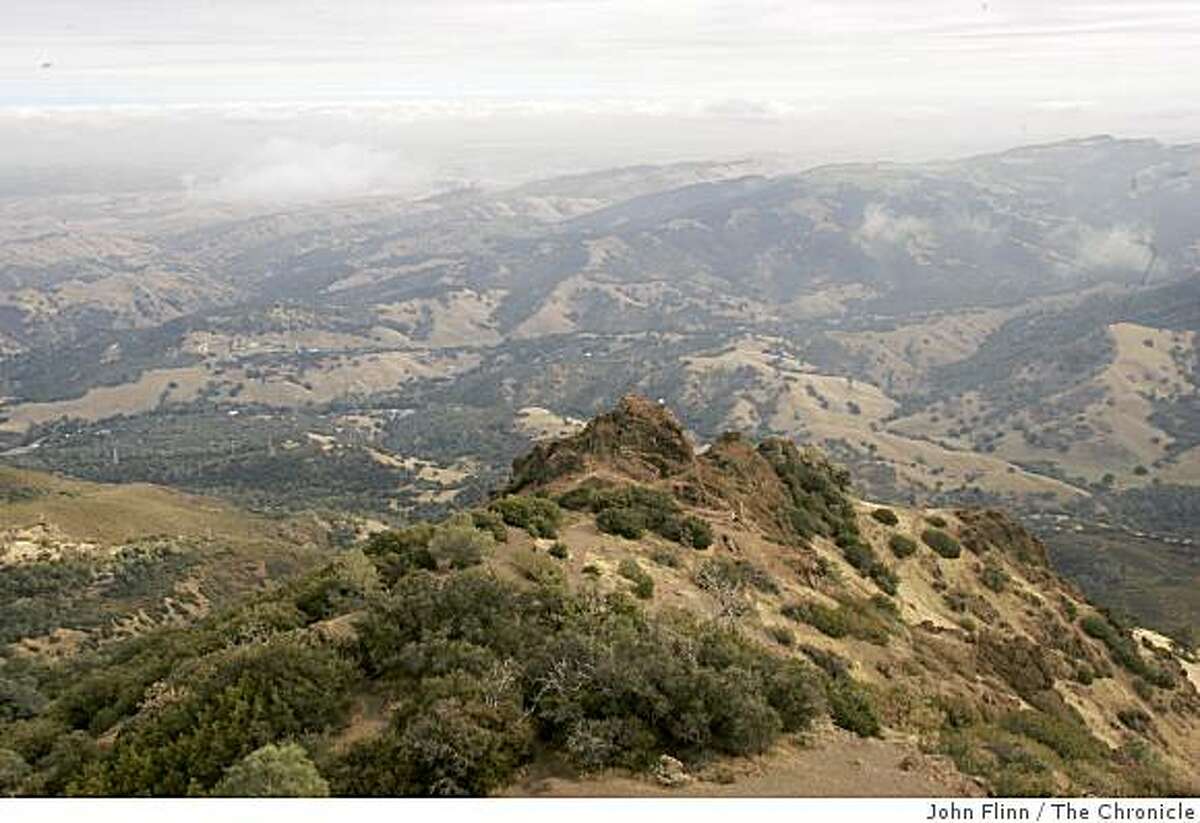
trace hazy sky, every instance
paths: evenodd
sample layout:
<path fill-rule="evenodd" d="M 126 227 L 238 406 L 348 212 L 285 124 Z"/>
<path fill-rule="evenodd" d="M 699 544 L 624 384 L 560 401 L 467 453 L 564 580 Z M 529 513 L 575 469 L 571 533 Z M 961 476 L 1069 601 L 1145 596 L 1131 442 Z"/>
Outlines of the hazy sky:
<path fill-rule="evenodd" d="M 50 145 L 61 159 L 148 142 L 151 157 L 194 162 L 200 174 L 249 156 L 266 140 L 308 140 L 313 147 L 353 144 L 422 167 L 465 168 L 488 141 L 513 156 L 559 156 L 562 166 L 769 153 L 814 160 L 877 156 L 901 159 L 949 154 L 1098 131 L 1184 140 L 1200 138 L 1200 3 L 1195 0 L 886 0 L 750 2 L 630 0 L 5 0 L 0 37 L 0 147 L 15 153 L 7 163 L 44 163 Z M 192 124 L 175 146 L 157 145 L 168 117 Z M 56 130 L 81 128 L 87 130 L 87 146 Z M 252 132 L 254 145 L 237 144 Z"/>

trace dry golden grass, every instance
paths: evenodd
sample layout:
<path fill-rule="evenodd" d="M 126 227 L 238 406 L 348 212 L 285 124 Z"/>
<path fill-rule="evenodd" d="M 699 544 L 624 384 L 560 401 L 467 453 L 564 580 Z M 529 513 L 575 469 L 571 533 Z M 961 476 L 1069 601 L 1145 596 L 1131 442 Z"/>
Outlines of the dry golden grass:
<path fill-rule="evenodd" d="M 515 416 L 515 422 L 518 428 L 533 441 L 565 437 L 580 432 L 586 422 L 575 418 L 564 417 L 542 407 L 531 406 L 520 409 Z"/>
<path fill-rule="evenodd" d="M 240 545 L 278 538 L 281 532 L 280 524 L 240 510 L 225 502 L 146 484 L 107 485 L 67 479 L 30 471 L 0 467 L 0 479 L 7 485 L 37 489 L 43 493 L 29 500 L 0 505 L 0 529 L 26 529 L 38 524 L 48 524 L 60 538 L 79 544 L 110 546 L 156 535 L 166 535 L 208 539 Z"/>
<path fill-rule="evenodd" d="M 992 309 L 960 313 L 932 318 L 924 322 L 906 325 L 889 332 L 832 332 L 831 336 L 853 351 L 866 356 L 870 375 L 875 382 L 884 385 L 890 380 L 895 391 L 908 391 L 920 384 L 923 375 L 929 368 L 962 360 L 973 354 L 987 337 L 1013 315 L 1012 310 Z"/>
<path fill-rule="evenodd" d="M 999 495 L 1012 498 L 1049 493 L 1058 501 L 1087 496 L 1087 492 L 1055 479 L 1028 472 L 1004 458 L 972 451 L 967 443 L 960 441 L 954 449 L 924 439 L 947 426 L 931 422 L 928 415 L 908 418 L 884 428 L 884 421 L 899 405 L 873 383 L 819 373 L 790 353 L 785 340 L 750 335 L 718 353 L 682 359 L 694 385 L 689 390 L 694 400 L 702 396 L 704 382 L 717 373 L 751 369 L 755 376 L 754 386 L 737 394 L 723 427 L 738 431 L 756 430 L 760 425 L 784 435 L 799 435 L 812 442 L 845 442 L 893 468 L 900 486 L 921 492 L 977 486 Z M 973 409 L 979 398 L 963 397 L 963 406 Z"/>
<path fill-rule="evenodd" d="M 460 290 L 436 298 L 408 300 L 402 303 L 384 304 L 376 307 L 380 318 L 395 323 L 402 323 L 416 326 L 425 323 L 431 323 L 430 331 L 419 340 L 412 340 L 411 345 L 432 348 L 496 345 L 502 339 L 493 316 L 505 293 L 501 290 L 482 291 Z"/>
<path fill-rule="evenodd" d="M 1147 484 L 1156 476 L 1165 481 L 1187 484 L 1200 484 L 1200 454 L 1186 453 L 1169 461 L 1161 471 L 1142 476 L 1134 474 L 1135 467 L 1150 465 L 1165 458 L 1173 438 L 1152 423 L 1153 399 L 1196 392 L 1172 355 L 1172 350 L 1193 351 L 1194 333 L 1164 330 L 1128 323 L 1110 325 L 1108 332 L 1116 350 L 1112 362 L 1084 387 L 1083 393 L 1096 397 L 1081 410 L 1077 419 L 1094 433 L 1068 442 L 1066 451 L 1031 444 L 1018 433 L 1018 424 L 1036 430 L 1040 427 L 1025 411 L 1018 411 L 994 428 L 1008 433 L 995 443 L 995 456 L 1011 463 L 1052 462 L 1069 474 L 1095 482 L 1112 472 L 1120 488 Z M 935 408 L 891 423 L 888 430 L 910 437 L 936 439 L 967 450 L 971 447 L 968 437 L 950 434 L 951 430 L 962 428 L 961 422 L 988 413 L 987 404 L 975 393 L 951 399 Z M 1051 405 L 1066 398 L 1065 394 L 1047 399 Z"/>
<path fill-rule="evenodd" d="M 479 356 L 460 352 L 414 351 L 377 351 L 341 358 L 330 355 L 303 371 L 281 368 L 255 380 L 247 375 L 245 367 L 231 366 L 217 373 L 212 362 L 190 367 L 148 370 L 137 381 L 116 386 L 93 388 L 79 398 L 41 403 L 21 403 L 3 408 L 9 419 L 0 425 L 2 431 L 25 432 L 33 425 L 65 417 L 95 421 L 121 414 L 135 414 L 155 409 L 164 401 L 186 402 L 195 398 L 210 381 L 218 384 L 217 402 L 256 403 L 283 408 L 298 408 L 311 403 L 322 404 L 350 395 L 389 391 L 419 378 L 454 376 L 479 364 Z"/>
<path fill-rule="evenodd" d="M 137 381 L 117 386 L 93 388 L 77 399 L 40 403 L 24 403 L 3 409 L 10 418 L 0 425 L 0 431 L 24 432 L 34 425 L 65 417 L 94 421 L 121 414 L 135 414 L 155 409 L 164 396 L 184 403 L 195 397 L 209 377 L 201 367 L 148 370 Z"/>

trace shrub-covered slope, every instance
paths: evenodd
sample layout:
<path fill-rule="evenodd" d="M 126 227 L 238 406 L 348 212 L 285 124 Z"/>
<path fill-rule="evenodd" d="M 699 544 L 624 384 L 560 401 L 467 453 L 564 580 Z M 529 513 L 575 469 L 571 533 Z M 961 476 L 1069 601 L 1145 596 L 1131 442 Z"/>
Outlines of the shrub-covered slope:
<path fill-rule="evenodd" d="M 22 794 L 195 794 L 256 793 L 452 795 L 529 791 L 546 774 L 580 794 L 609 782 L 656 792 L 713 793 L 736 777 L 743 758 L 758 757 L 759 773 L 785 775 L 783 753 L 819 748 L 828 762 L 858 738 L 906 755 L 897 792 L 933 791 L 917 778 L 939 767 L 961 776 L 936 790 L 1006 794 L 1156 794 L 1195 791 L 1200 710 L 1190 653 L 1113 621 L 1050 571 L 1042 545 L 999 511 L 885 509 L 855 498 L 847 475 L 817 454 L 776 438 L 756 443 L 733 434 L 696 450 L 666 408 L 632 396 L 572 437 L 542 445 L 515 464 L 512 484 L 487 507 L 374 536 L 317 569 L 185 628 L 167 628 L 54 663 L 10 656 L 0 674 L 0 791 Z M 772 791 L 820 791 L 822 787 L 779 777 Z"/>

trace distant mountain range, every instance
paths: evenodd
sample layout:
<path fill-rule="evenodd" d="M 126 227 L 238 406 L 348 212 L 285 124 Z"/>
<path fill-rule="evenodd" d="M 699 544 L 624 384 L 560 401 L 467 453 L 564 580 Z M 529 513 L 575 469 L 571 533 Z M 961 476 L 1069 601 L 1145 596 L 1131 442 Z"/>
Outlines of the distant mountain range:
<path fill-rule="evenodd" d="M 1200 147 L 1096 137 L 941 163 L 839 165 L 782 175 L 761 173 L 752 162 L 624 168 L 495 191 L 464 190 L 412 202 L 380 198 L 253 215 L 161 194 L 11 199 L 0 205 L 0 390 L 5 397 L 0 429 L 9 462 L 111 482 L 146 480 L 239 497 L 262 509 L 329 509 L 394 520 L 481 499 L 532 441 L 569 430 L 631 389 L 666 401 L 701 443 L 728 428 L 819 443 L 853 469 L 865 495 L 916 504 L 1005 503 L 1049 540 L 1054 559 L 1088 589 L 1164 628 L 1200 624 L 1200 356 Z"/>

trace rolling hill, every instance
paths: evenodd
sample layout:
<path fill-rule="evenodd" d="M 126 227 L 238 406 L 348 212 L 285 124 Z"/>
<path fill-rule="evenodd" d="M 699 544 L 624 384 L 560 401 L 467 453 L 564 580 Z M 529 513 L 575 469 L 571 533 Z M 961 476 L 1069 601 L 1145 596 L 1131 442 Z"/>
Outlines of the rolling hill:
<path fill-rule="evenodd" d="M 240 213 L 156 195 L 8 200 L 0 285 L 0 437 L 7 463 L 104 482 L 152 482 L 244 500 L 261 511 L 346 510 L 395 523 L 487 498 L 514 458 L 549 428 L 529 425 L 531 408 L 561 420 L 585 420 L 630 390 L 667 401 L 702 442 L 729 428 L 817 443 L 849 466 L 870 497 L 918 505 L 996 504 L 1017 511 L 1092 594 L 1116 598 L 1124 580 L 1146 594 L 1121 601 L 1158 627 L 1178 632 L 1200 621 L 1196 598 L 1155 598 L 1157 580 L 1197 580 L 1200 462 L 1197 332 L 1200 328 L 1200 233 L 1190 217 L 1200 209 L 1197 147 L 1096 136 L 934 164 L 848 164 L 766 175 L 752 164 L 717 163 L 619 169 L 498 191 L 464 190 L 413 201 L 378 198 L 266 213 Z M 1151 575 L 1125 544 L 1147 540 L 1165 565 Z"/>

